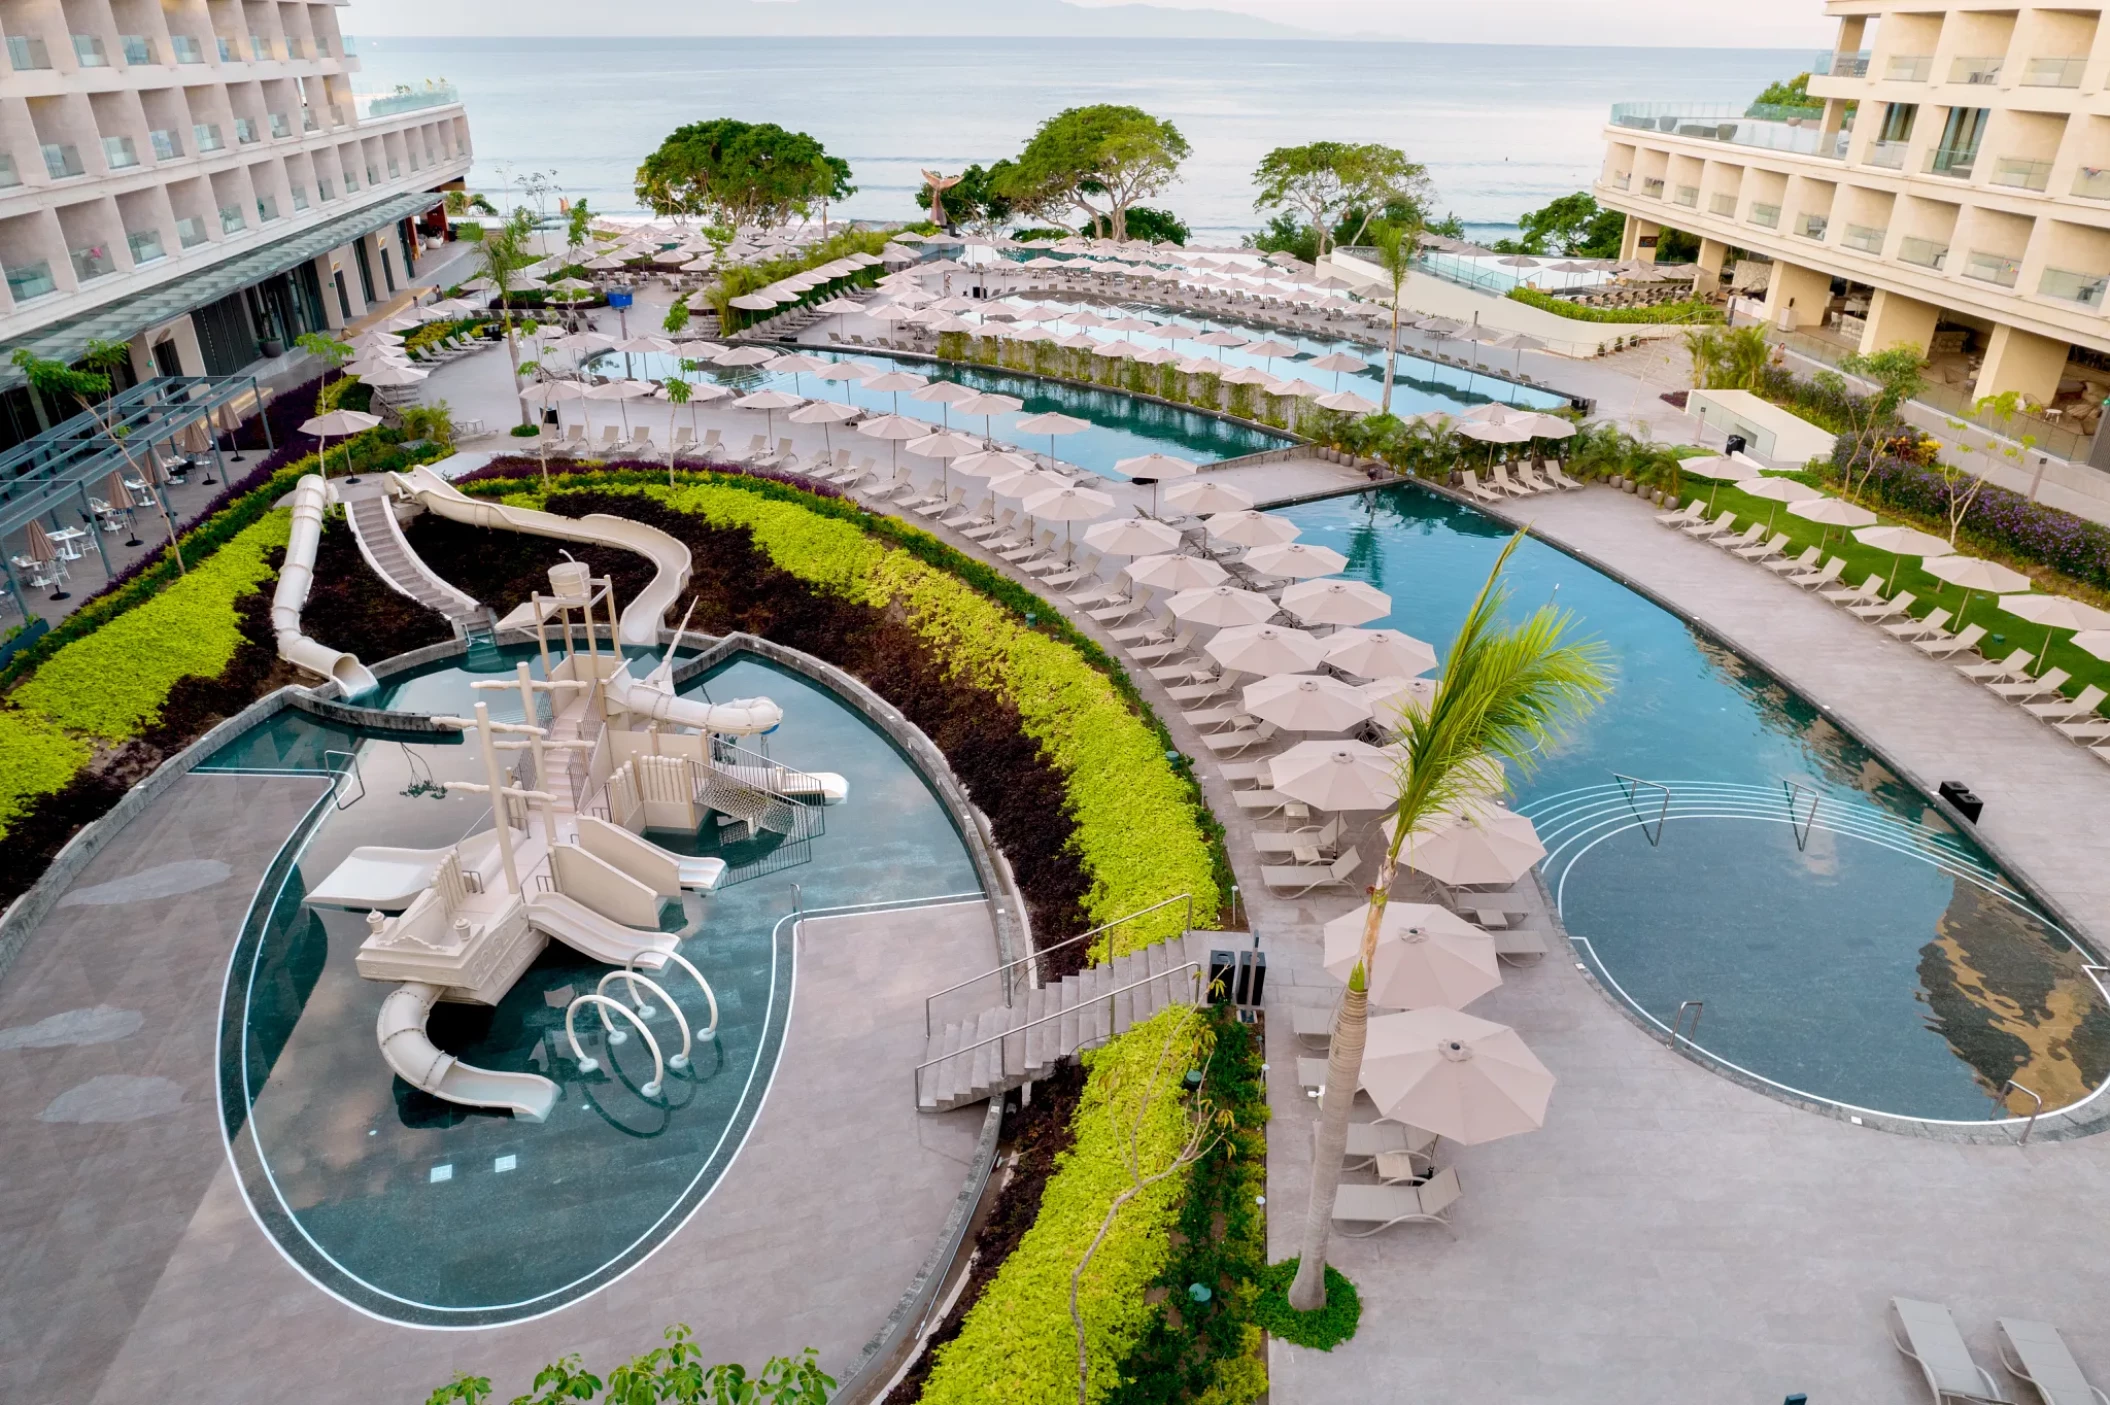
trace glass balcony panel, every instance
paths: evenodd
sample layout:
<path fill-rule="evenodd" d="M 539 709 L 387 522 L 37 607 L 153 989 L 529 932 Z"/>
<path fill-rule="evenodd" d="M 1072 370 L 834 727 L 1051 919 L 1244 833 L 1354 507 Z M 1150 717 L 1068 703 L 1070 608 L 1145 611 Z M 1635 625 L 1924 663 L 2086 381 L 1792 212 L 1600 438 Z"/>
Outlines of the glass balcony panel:
<path fill-rule="evenodd" d="M 1710 212 L 1717 216 L 1734 219 L 1737 207 L 1737 198 L 1734 194 L 1718 193 L 1710 197 Z"/>
<path fill-rule="evenodd" d="M 102 40 L 99 36 L 84 34 L 73 34 L 72 41 L 78 65 L 83 68 L 108 66 L 109 60 Z"/>
<path fill-rule="evenodd" d="M 149 132 L 150 142 L 157 160 L 166 161 L 180 159 L 183 154 L 179 136 L 176 132 L 166 129 L 157 129 Z"/>
<path fill-rule="evenodd" d="M 2099 168 L 2083 166 L 2077 170 L 2073 190 L 2077 197 L 2110 200 L 2110 168 Z"/>
<path fill-rule="evenodd" d="M 0 188 L 8 188 L 18 186 L 22 183 L 13 159 L 11 155 L 0 154 Z"/>
<path fill-rule="evenodd" d="M 1860 225 L 1848 224 L 1841 241 L 1845 247 L 1866 253 L 1879 254 L 1883 251 L 1888 228 L 1876 228 Z"/>
<path fill-rule="evenodd" d="M 379 183 L 380 179 L 377 168 L 369 163 L 365 168 L 366 184 L 370 187 Z"/>
<path fill-rule="evenodd" d="M 84 172 L 77 148 L 73 145 L 48 143 L 42 145 L 41 150 L 48 173 L 53 180 L 82 176 Z"/>
<path fill-rule="evenodd" d="M 335 199 L 335 192 L 332 182 L 326 177 L 318 178 L 317 187 L 319 199 L 324 202 L 329 202 Z"/>
<path fill-rule="evenodd" d="M 399 179 L 401 174 L 398 160 L 391 156 L 386 163 L 390 179 Z"/>
<path fill-rule="evenodd" d="M 1812 74 L 1845 77 L 1862 77 L 1868 73 L 1871 57 L 1869 50 L 1822 53 L 1817 56 L 1812 69 Z"/>
<path fill-rule="evenodd" d="M 1763 228 L 1777 228 L 1780 216 L 1780 207 L 1776 204 L 1755 203 L 1751 208 L 1749 222 Z"/>
<path fill-rule="evenodd" d="M 266 36 L 252 33 L 250 37 L 251 54 L 254 61 L 266 61 L 272 58 L 274 50 L 270 40 Z"/>
<path fill-rule="evenodd" d="M 223 150 L 224 141 L 218 124 L 196 124 L 193 129 L 195 145 L 200 154 Z"/>
<path fill-rule="evenodd" d="M 250 119 L 245 117 L 237 117 L 234 121 L 235 136 L 238 144 L 250 144 L 259 140 L 256 124 Z"/>
<path fill-rule="evenodd" d="M 304 132 L 312 132 L 318 130 L 318 122 L 312 107 L 302 106 L 302 124 Z"/>
<path fill-rule="evenodd" d="M 1821 107 L 1764 107 L 1748 104 L 1662 103 L 1623 103 L 1612 106 L 1612 125 L 1726 144 L 1839 159 L 1844 155 L 1846 132 L 1825 132 Z"/>
<path fill-rule="evenodd" d="M 2022 85 L 2059 88 L 2076 88 L 2080 85 L 2086 62 L 2085 58 L 2038 57 L 2030 60 L 2025 69 L 2022 79 Z"/>
<path fill-rule="evenodd" d="M 1697 208 L 1699 192 L 1697 186 L 1681 185 L 1676 188 L 1673 199 L 1676 204 L 1690 208 Z"/>
<path fill-rule="evenodd" d="M 1797 221 L 1794 232 L 1805 238 L 1821 241 L 1826 237 L 1828 226 L 1828 216 L 1804 214 Z"/>
<path fill-rule="evenodd" d="M 327 36 L 319 35 L 314 38 L 315 51 L 318 57 L 328 57 L 331 52 L 330 40 Z"/>
<path fill-rule="evenodd" d="M 52 67 L 47 47 L 43 39 L 27 36 L 9 36 L 7 42 L 10 64 L 15 71 L 47 70 Z"/>
<path fill-rule="evenodd" d="M 127 240 L 135 266 L 156 262 L 165 257 L 164 247 L 157 231 L 148 230 L 128 233 Z"/>
<path fill-rule="evenodd" d="M 197 39 L 186 35 L 172 35 L 171 39 L 174 58 L 178 64 L 198 64 L 204 62 L 204 55 L 202 47 Z"/>
<path fill-rule="evenodd" d="M 1897 257 L 1899 261 L 1937 270 L 1942 269 L 1948 250 L 1948 244 L 1920 237 L 1908 237 L 1901 239 Z"/>
<path fill-rule="evenodd" d="M 2091 275 L 2065 270 L 2047 268 L 2042 276 L 2039 291 L 2042 295 L 2098 309 L 2103 305 L 2106 282 L 2110 284 L 2110 278 L 2103 275 Z"/>
<path fill-rule="evenodd" d="M 344 57 L 356 57 L 358 52 L 355 39 L 349 36 L 341 36 L 340 41 Z"/>
<path fill-rule="evenodd" d="M 256 201 L 260 224 L 268 224 L 281 218 L 276 196 L 262 196 Z"/>
<path fill-rule="evenodd" d="M 70 257 L 77 279 L 82 282 L 108 275 L 116 271 L 107 247 L 100 245 L 86 245 L 70 250 Z"/>
<path fill-rule="evenodd" d="M 1654 178 L 1644 177 L 1642 183 L 1642 194 L 1650 196 L 1660 198 L 1665 190 L 1665 181 L 1661 178 Z"/>
<path fill-rule="evenodd" d="M 1888 61 L 1884 75 L 1889 81 L 1908 82 L 1926 82 L 1931 75 L 1933 60 L 1932 55 L 1892 55 Z"/>
<path fill-rule="evenodd" d="M 176 227 L 181 247 L 188 249 L 207 242 L 208 234 L 203 220 L 195 217 L 177 219 Z"/>
<path fill-rule="evenodd" d="M 2020 258 L 1973 250 L 1968 254 L 1963 272 L 1966 277 L 2010 288 L 2016 285 L 2019 276 Z"/>
<path fill-rule="evenodd" d="M 5 267 L 5 276 L 11 295 L 18 304 L 56 292 L 57 288 L 48 261 L 40 260 L 35 263 L 17 266 L 9 265 Z"/>
<path fill-rule="evenodd" d="M 293 185 L 291 189 L 291 200 L 293 208 L 296 212 L 306 211 L 311 207 L 305 186 L 301 185 Z"/>
<path fill-rule="evenodd" d="M 2001 158 L 1996 161 L 1992 178 L 1992 184 L 2032 191 L 2045 191 L 2048 186 L 2052 163 L 2048 161 L 2029 160 L 2018 158 Z"/>
<path fill-rule="evenodd" d="M 1866 164 L 1876 168 L 1902 170 L 1905 164 L 1909 142 L 1901 141 L 1877 141 L 1870 147 Z"/>
<path fill-rule="evenodd" d="M 108 167 L 112 170 L 125 169 L 139 165 L 139 157 L 133 139 L 127 136 L 102 138 L 102 145 Z"/>
<path fill-rule="evenodd" d="M 1975 148 L 1955 148 L 1937 147 L 1929 152 L 1926 167 L 1927 173 L 1967 181 L 1972 178 L 1977 153 Z"/>
<path fill-rule="evenodd" d="M 246 229 L 246 222 L 243 210 L 239 204 L 228 204 L 220 207 L 218 212 L 221 226 L 224 234 L 235 233 Z"/>
<path fill-rule="evenodd" d="M 289 119 L 284 113 L 268 113 L 268 119 L 272 136 L 281 139 L 292 136 Z"/>
<path fill-rule="evenodd" d="M 154 42 L 146 36 L 126 35 L 120 37 L 121 49 L 125 63 L 129 66 L 143 66 L 159 62 Z"/>
<path fill-rule="evenodd" d="M 1958 57 L 1952 61 L 1949 82 L 1961 84 L 1979 86 L 1990 86 L 1998 82 L 2002 67 L 2002 59 L 1997 56 L 1981 57 Z"/>
<path fill-rule="evenodd" d="M 359 180 L 356 172 L 352 170 L 346 170 L 344 174 L 344 185 L 347 192 L 359 190 Z"/>
<path fill-rule="evenodd" d="M 428 81 L 423 87 L 414 89 L 404 84 L 389 94 L 355 97 L 355 103 L 362 118 L 373 119 L 460 102 L 458 91 L 452 84 Z"/>
<path fill-rule="evenodd" d="M 217 37 L 217 46 L 220 59 L 223 63 L 231 63 L 239 61 L 239 55 L 234 41 L 225 37 Z"/>

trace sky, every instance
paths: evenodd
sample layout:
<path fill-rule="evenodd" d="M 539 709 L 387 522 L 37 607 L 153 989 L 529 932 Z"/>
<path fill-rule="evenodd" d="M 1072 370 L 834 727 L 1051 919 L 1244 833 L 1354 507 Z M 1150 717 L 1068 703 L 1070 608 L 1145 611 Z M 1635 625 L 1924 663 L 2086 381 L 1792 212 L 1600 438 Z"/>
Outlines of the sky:
<path fill-rule="evenodd" d="M 1822 0 L 1743 0 L 1735 4 L 1693 5 L 1690 0 L 1159 0 L 1147 5 L 1128 0 L 780 0 L 600 0 L 589 8 L 568 0 L 357 0 L 342 22 L 350 33 L 365 35 L 823 35 L 1002 33 L 1158 36 L 1177 34 L 1230 38 L 1371 36 L 1448 43 L 1752 48 L 1823 47 L 1837 29 L 1822 13 Z"/>

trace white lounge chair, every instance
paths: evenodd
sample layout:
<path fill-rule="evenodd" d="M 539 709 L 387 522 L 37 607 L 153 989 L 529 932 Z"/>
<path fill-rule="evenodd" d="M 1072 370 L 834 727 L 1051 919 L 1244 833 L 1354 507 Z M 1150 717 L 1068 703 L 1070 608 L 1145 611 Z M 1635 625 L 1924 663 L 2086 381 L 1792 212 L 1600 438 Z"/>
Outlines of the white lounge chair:
<path fill-rule="evenodd" d="M 1820 555 L 1820 547 L 1810 546 L 1796 557 L 1764 560 L 1759 563 L 1766 569 L 1782 575 L 1791 575 L 1816 569 Z"/>
<path fill-rule="evenodd" d="M 1907 590 L 1887 600 L 1864 606 L 1849 607 L 1851 613 L 1863 620 L 1873 623 L 1880 623 L 1909 612 L 1910 606 L 1916 602 L 1916 594 Z"/>
<path fill-rule="evenodd" d="M 2018 681 L 2026 676 L 2034 657 L 2028 650 L 2016 649 L 2004 661 L 1958 665 L 1958 671 L 1971 680 L 1988 683 L 2006 681 Z"/>
<path fill-rule="evenodd" d="M 1701 539 L 1706 539 L 1731 531 L 1734 525 L 1735 510 L 1724 508 L 1714 519 L 1697 521 L 1682 528 L 1685 534 Z"/>
<path fill-rule="evenodd" d="M 2096 716 L 2106 697 L 2103 687 L 2090 684 L 2075 698 L 2023 704 L 2024 711 L 2045 721 L 2085 721 Z"/>
<path fill-rule="evenodd" d="M 1818 591 L 1821 597 L 1834 604 L 1845 605 L 1868 604 L 1880 600 L 1881 577 L 1879 573 L 1871 571 L 1860 586 L 1844 585 Z"/>
<path fill-rule="evenodd" d="M 2031 1385 L 2046 1405 L 2110 1405 L 2110 1397 L 2089 1383 L 2057 1329 L 2050 1324 L 2027 1319 L 2003 1318 L 1998 1321 L 1998 1343 L 2002 1362 L 2010 1374 Z"/>
<path fill-rule="evenodd" d="M 2041 677 L 2007 682 L 1996 682 L 1987 685 L 1990 691 L 2007 700 L 2020 703 L 2057 695 L 2070 676 L 2065 669 L 2053 668 Z"/>
<path fill-rule="evenodd" d="M 1901 640 L 1945 637 L 1947 625 L 1951 617 L 1950 611 L 1938 607 L 1923 618 L 1905 620 L 1880 626 L 1885 632 Z"/>
<path fill-rule="evenodd" d="M 1565 490 L 1579 490 L 1585 487 L 1585 483 L 1568 476 L 1557 460 L 1548 460 L 1544 471 L 1547 478 L 1555 487 Z"/>
<path fill-rule="evenodd" d="M 1918 1365 L 1937 1405 L 1952 1405 L 1956 1402 L 2005 1402 L 1995 1379 L 1974 1361 L 1946 1306 L 1895 1296 L 1890 1303 L 1892 1341 L 1898 1350 Z"/>
<path fill-rule="evenodd" d="M 1333 1214 L 1335 1224 L 1364 1224 L 1372 1227 L 1358 1230 L 1338 1230 L 1345 1237 L 1368 1237 L 1399 1224 L 1410 1222 L 1430 1222 L 1448 1225 L 1445 1211 L 1463 1195 L 1455 1167 L 1447 1168 L 1420 1184 L 1340 1185 L 1337 1190 Z"/>
<path fill-rule="evenodd" d="M 1782 554 L 1791 539 L 1787 533 L 1777 532 L 1763 543 L 1736 549 L 1734 554 L 1748 561 L 1763 562 Z"/>
<path fill-rule="evenodd" d="M 1833 556 L 1820 570 L 1791 574 L 1787 577 L 1789 583 L 1804 589 L 1820 589 L 1836 582 L 1843 571 L 1845 563 L 1843 558 Z"/>
<path fill-rule="evenodd" d="M 1973 648 L 1986 632 L 1985 626 L 1973 624 L 1956 634 L 1914 641 L 1914 647 L 1932 657 L 1945 659 Z"/>
<path fill-rule="evenodd" d="M 1505 496 L 1501 493 L 1481 484 L 1475 470 L 1467 469 L 1462 474 L 1465 491 L 1475 499 L 1484 502 L 1501 502 Z"/>
<path fill-rule="evenodd" d="M 1709 538 L 1711 543 L 1726 551 L 1740 553 L 1760 543 L 1765 535 L 1764 523 L 1752 522 L 1741 535 L 1725 535 Z"/>
<path fill-rule="evenodd" d="M 1263 855 L 1289 855 L 1299 848 L 1312 849 L 1325 856 L 1333 847 L 1340 835 L 1340 821 L 1336 817 L 1323 826 L 1306 828 L 1288 832 L 1257 831 L 1250 835 L 1254 849 Z"/>
<path fill-rule="evenodd" d="M 1291 897 L 1300 896 L 1320 888 L 1348 886 L 1361 862 L 1358 851 L 1353 846 L 1328 865 L 1262 865 L 1263 883 L 1270 889 Z"/>
<path fill-rule="evenodd" d="M 1680 507 L 1670 511 L 1656 514 L 1655 519 L 1661 525 L 1681 528 L 1704 520 L 1705 504 L 1701 498 L 1695 497 Z"/>

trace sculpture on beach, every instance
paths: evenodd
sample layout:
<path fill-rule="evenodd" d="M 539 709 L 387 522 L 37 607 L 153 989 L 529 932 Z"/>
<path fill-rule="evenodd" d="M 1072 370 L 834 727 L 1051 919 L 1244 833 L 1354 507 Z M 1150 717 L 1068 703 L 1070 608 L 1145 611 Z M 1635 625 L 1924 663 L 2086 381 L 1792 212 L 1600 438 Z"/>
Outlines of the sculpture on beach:
<path fill-rule="evenodd" d="M 943 207 L 942 193 L 958 185 L 965 176 L 958 175 L 948 177 L 929 170 L 924 170 L 922 174 L 929 193 L 930 221 L 942 228 L 950 228 L 950 224 Z"/>

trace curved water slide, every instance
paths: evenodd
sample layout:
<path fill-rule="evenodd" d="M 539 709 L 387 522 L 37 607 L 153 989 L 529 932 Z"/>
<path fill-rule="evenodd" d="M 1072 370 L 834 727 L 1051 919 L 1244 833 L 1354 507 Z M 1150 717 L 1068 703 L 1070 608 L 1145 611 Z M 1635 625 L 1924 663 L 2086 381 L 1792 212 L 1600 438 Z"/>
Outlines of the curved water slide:
<path fill-rule="evenodd" d="M 271 616 L 280 656 L 299 667 L 336 681 L 346 701 L 378 688 L 378 679 L 353 654 L 328 648 L 301 632 L 301 614 L 311 588 L 323 517 L 330 498 L 328 486 L 322 477 L 308 474 L 299 480 L 291 501 L 292 528 L 271 606 Z"/>
<path fill-rule="evenodd" d="M 649 972 L 662 969 L 680 944 L 675 934 L 628 926 L 606 917 L 574 898 L 555 892 L 534 892 L 527 897 L 527 918 L 530 924 L 582 954 L 608 965 L 622 967 L 634 965 Z"/>
<path fill-rule="evenodd" d="M 427 1034 L 427 1022 L 442 991 L 437 986 L 415 982 L 401 984 L 384 998 L 376 1023 L 381 1053 L 392 1070 L 414 1086 L 441 1099 L 466 1106 L 503 1108 L 518 1116 L 539 1122 L 546 1119 L 558 1098 L 556 1083 L 538 1075 L 484 1069 L 465 1063 L 434 1045 Z"/>

